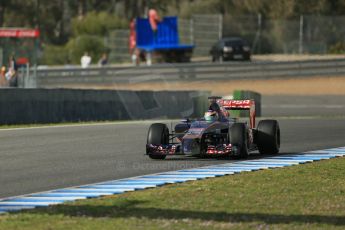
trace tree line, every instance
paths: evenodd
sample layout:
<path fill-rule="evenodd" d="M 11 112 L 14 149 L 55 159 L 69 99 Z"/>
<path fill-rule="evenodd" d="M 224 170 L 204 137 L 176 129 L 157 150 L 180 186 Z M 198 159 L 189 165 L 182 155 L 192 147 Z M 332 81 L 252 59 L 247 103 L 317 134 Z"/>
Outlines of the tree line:
<path fill-rule="evenodd" d="M 0 27 L 24 27 L 39 28 L 42 32 L 42 39 L 49 44 L 59 45 L 67 43 L 69 39 L 76 31 L 73 31 L 73 21 L 80 21 L 85 19 L 87 14 L 91 13 L 95 14 L 99 13 L 115 15 L 121 23 L 109 27 L 124 27 L 123 21 L 127 21 L 132 17 L 139 16 L 143 16 L 149 7 L 154 7 L 164 15 L 176 15 L 182 17 L 188 17 L 193 14 L 208 14 L 219 13 L 225 15 L 233 15 L 256 14 L 260 13 L 263 17 L 275 19 L 289 19 L 298 17 L 302 14 L 325 15 L 345 15 L 345 1 L 341 0 L 238 0 L 142 0 L 55 0 L 28 0 L 24 1 L 20 0 L 0 0 Z M 111 19 L 111 17 L 105 17 L 105 19 Z"/>
<path fill-rule="evenodd" d="M 298 20 L 301 15 L 309 15 L 332 16 L 345 15 L 345 0 L 339 0 L 168 0 L 41 0 L 0 0 L 0 27 L 16 27 L 37 28 L 41 30 L 40 43 L 40 50 L 39 63 L 49 65 L 79 63 L 81 55 L 87 50 L 94 58 L 109 51 L 104 42 L 104 38 L 111 30 L 127 28 L 131 17 L 145 16 L 149 8 L 156 8 L 161 16 L 174 15 L 184 18 L 189 18 L 195 14 L 222 14 L 224 18 L 224 23 L 234 32 L 242 31 L 241 35 L 248 39 L 255 40 L 256 34 L 246 34 L 245 26 L 232 18 L 245 15 L 244 20 L 253 17 L 255 21 L 258 14 L 264 19 L 285 19 Z M 281 36 L 287 37 L 284 32 L 284 27 L 277 25 L 267 37 L 275 39 L 280 44 L 276 45 L 281 47 Z M 338 41 L 327 41 L 332 47 L 333 52 L 343 52 L 345 48 L 345 43 Z M 270 52 L 274 42 L 265 42 L 265 36 L 261 36 L 262 52 Z M 328 26 L 329 30 L 337 30 L 338 26 Z M 332 36 L 336 39 L 343 34 L 337 32 L 338 36 Z M 3 49 L 13 49 L 8 46 Z M 255 23 L 247 22 L 256 25 Z"/>

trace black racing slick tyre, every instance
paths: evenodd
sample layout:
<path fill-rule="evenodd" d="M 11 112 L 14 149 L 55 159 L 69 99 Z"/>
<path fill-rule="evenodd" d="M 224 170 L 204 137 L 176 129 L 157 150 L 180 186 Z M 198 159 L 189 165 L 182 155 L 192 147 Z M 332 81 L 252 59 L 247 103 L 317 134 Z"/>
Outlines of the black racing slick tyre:
<path fill-rule="evenodd" d="M 162 145 L 160 144 L 166 145 L 164 144 L 169 144 L 169 131 L 168 127 L 164 124 L 160 123 L 155 123 L 150 126 L 147 137 L 147 144 Z M 165 159 L 166 157 L 166 155 L 160 155 L 150 154 L 147 150 L 147 153 L 151 159 Z"/>
<path fill-rule="evenodd" d="M 248 135 L 246 125 L 243 123 L 234 123 L 230 128 L 229 133 L 230 137 L 230 141 L 231 145 L 237 148 L 238 148 L 238 152 L 236 155 L 237 157 L 242 158 L 247 158 L 248 156 Z"/>
<path fill-rule="evenodd" d="M 279 152 L 280 146 L 280 132 L 279 123 L 275 120 L 263 120 L 258 123 L 257 130 L 257 144 L 260 154 L 276 154 Z"/>

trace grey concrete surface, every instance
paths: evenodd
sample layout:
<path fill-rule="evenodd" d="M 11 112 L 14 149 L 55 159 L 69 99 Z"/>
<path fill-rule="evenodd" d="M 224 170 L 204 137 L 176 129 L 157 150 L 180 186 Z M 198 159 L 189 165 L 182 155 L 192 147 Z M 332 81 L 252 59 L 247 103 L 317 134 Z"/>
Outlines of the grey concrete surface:
<path fill-rule="evenodd" d="M 151 122 L 137 122 L 132 124 L 114 124 L 83 126 L 55 127 L 9 130 L 0 130 L 0 198 L 61 188 L 141 175 L 164 171 L 174 170 L 229 162 L 229 160 L 205 159 L 197 159 L 189 157 L 170 157 L 163 161 L 150 160 L 145 154 L 146 133 Z M 280 119 L 282 141 L 281 153 L 286 154 L 333 147 L 345 146 L 345 119 Z M 259 156 L 250 156 L 254 158 Z"/>

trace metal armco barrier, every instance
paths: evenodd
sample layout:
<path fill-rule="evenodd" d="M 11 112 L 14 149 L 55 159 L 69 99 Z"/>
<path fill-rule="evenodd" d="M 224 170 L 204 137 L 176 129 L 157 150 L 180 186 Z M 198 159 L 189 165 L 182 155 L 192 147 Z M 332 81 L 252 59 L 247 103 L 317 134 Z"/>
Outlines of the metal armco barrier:
<path fill-rule="evenodd" d="M 91 86 L 115 84 L 126 84 L 146 82 L 155 82 L 160 81 L 164 82 L 175 81 L 219 80 L 259 79 L 284 78 L 315 76 L 345 76 L 345 59 L 333 59 L 331 60 L 281 62 L 237 62 L 219 63 L 163 64 L 149 67 L 145 66 L 141 67 L 118 67 L 96 68 L 81 69 L 81 68 L 54 68 L 38 70 L 37 75 L 37 87 L 48 88 L 77 86 L 80 85 L 87 86 Z"/>

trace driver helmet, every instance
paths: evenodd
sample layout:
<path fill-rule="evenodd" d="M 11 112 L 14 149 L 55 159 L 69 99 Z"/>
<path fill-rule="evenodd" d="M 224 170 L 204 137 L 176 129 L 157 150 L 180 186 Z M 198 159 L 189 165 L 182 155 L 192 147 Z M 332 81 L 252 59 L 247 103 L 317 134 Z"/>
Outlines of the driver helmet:
<path fill-rule="evenodd" d="M 217 112 L 212 110 L 207 110 L 209 111 L 205 112 L 204 119 L 209 122 L 212 122 L 218 120 L 218 114 Z"/>

